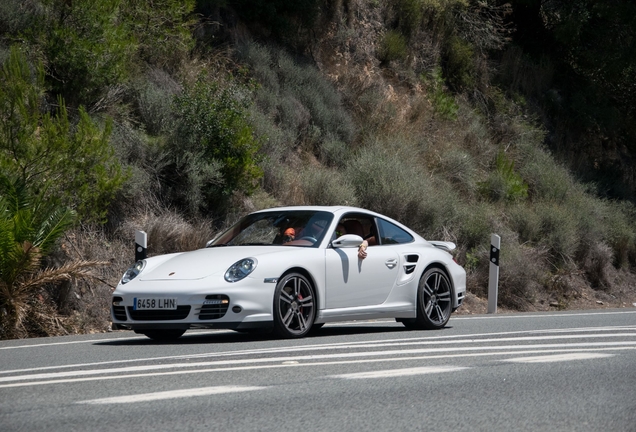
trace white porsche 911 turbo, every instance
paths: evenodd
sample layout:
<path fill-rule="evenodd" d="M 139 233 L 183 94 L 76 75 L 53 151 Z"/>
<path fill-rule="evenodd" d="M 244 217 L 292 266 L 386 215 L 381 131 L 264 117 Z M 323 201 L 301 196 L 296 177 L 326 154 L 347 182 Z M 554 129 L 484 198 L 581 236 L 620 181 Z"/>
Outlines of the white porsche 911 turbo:
<path fill-rule="evenodd" d="M 462 304 L 466 289 L 466 272 L 454 260 L 450 253 L 456 246 L 451 242 L 427 241 L 397 221 L 373 212 L 358 208 L 338 206 L 328 207 L 305 206 L 276 208 L 250 213 L 201 250 L 156 256 L 135 263 L 126 271 L 112 296 L 112 328 L 133 330 L 156 340 L 177 339 L 188 329 L 225 328 L 239 331 L 272 330 L 279 337 L 298 338 L 328 322 L 363 319 L 394 318 L 410 329 L 439 329 L 446 325 L 452 312 Z"/>

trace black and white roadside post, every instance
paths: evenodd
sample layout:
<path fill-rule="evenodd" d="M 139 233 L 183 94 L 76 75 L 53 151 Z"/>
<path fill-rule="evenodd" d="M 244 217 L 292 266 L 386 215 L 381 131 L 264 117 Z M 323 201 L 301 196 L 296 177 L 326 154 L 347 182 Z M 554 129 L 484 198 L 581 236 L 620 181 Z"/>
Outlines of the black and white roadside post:
<path fill-rule="evenodd" d="M 497 311 L 498 289 L 499 265 L 499 260 L 501 237 L 496 234 L 492 234 L 491 237 L 490 262 L 489 277 L 488 300 L 488 314 L 495 314 Z"/>
<path fill-rule="evenodd" d="M 147 233 L 143 231 L 135 231 L 135 261 L 144 260 L 147 256 Z"/>

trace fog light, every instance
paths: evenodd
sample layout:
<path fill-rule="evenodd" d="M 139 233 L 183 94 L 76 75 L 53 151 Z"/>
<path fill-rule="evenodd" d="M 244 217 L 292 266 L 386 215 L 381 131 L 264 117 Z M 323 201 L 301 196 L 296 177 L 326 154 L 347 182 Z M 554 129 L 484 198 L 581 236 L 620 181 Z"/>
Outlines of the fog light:
<path fill-rule="evenodd" d="M 235 313 L 239 313 L 243 310 L 242 309 L 240 306 L 236 305 L 237 306 L 233 306 L 232 311 Z"/>

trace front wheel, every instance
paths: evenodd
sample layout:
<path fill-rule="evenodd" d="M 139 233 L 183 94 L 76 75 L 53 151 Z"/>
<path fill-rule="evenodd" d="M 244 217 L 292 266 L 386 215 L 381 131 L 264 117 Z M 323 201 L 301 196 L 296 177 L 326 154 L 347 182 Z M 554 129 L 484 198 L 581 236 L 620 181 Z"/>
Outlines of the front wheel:
<path fill-rule="evenodd" d="M 419 282 L 417 297 L 417 317 L 414 319 L 402 319 L 400 320 L 408 329 L 441 329 L 448 323 L 452 310 L 452 292 L 450 280 L 444 271 L 438 268 L 431 268 L 424 273 Z"/>
<path fill-rule="evenodd" d="M 297 338 L 305 336 L 311 330 L 316 314 L 316 301 L 314 289 L 309 280 L 303 275 L 299 273 L 290 273 L 282 278 L 277 285 L 274 295 L 274 333 L 278 336 L 284 338 Z"/>

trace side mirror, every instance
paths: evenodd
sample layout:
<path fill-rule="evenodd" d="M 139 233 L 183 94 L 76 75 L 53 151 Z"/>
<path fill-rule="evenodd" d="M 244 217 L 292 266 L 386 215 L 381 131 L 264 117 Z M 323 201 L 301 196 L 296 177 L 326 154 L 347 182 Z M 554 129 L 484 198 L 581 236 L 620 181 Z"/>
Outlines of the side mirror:
<path fill-rule="evenodd" d="M 363 237 L 353 234 L 346 234 L 336 239 L 331 242 L 331 246 L 335 248 L 350 248 L 359 247 L 363 241 Z"/>

